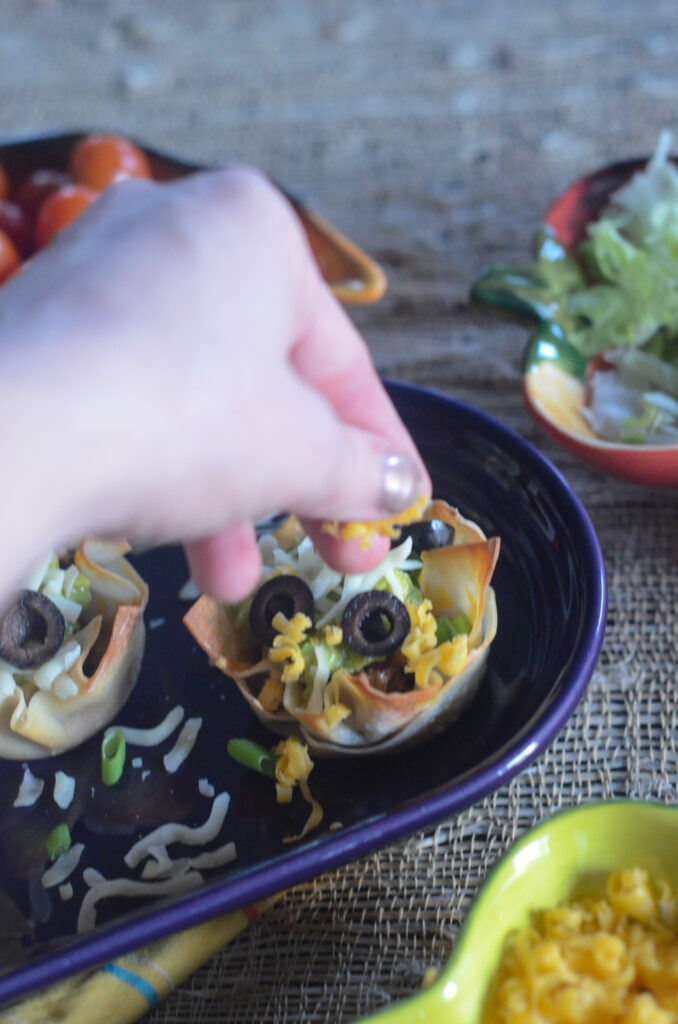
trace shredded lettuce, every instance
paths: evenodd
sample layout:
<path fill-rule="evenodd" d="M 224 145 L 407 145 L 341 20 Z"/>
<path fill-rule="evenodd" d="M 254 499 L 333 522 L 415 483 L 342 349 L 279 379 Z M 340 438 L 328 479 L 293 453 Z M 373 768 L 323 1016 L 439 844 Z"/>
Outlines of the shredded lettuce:
<path fill-rule="evenodd" d="M 503 266 L 489 271 L 473 286 L 474 297 L 536 320 L 552 329 L 587 361 L 604 354 L 607 369 L 595 372 L 589 386 L 590 404 L 584 412 L 596 433 L 605 439 L 630 443 L 675 443 L 678 431 L 678 341 L 678 167 L 670 158 L 673 134 L 663 130 L 654 153 L 647 165 L 612 195 L 600 218 L 588 225 L 586 238 L 574 253 L 567 252 L 547 224 L 535 239 L 535 263 L 529 267 Z M 662 404 L 661 395 L 671 400 Z"/>

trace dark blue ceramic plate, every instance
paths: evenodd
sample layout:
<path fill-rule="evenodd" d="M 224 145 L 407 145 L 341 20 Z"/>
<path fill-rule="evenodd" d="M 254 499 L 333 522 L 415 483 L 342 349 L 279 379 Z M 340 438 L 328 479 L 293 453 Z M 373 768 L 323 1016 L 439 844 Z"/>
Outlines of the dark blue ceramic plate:
<path fill-rule="evenodd" d="M 177 598 L 187 573 L 181 552 L 162 548 L 135 559 L 152 592 L 146 621 L 164 620 L 149 633 L 140 683 L 119 719 L 125 724 L 152 725 L 177 703 L 205 721 L 195 750 L 175 776 L 167 776 L 159 759 L 170 744 L 142 755 L 151 775 L 142 783 L 140 771 L 128 765 L 120 785 L 108 790 L 99 783 L 100 742 L 96 738 L 70 754 L 32 766 L 47 782 L 44 795 L 32 810 L 11 808 L 22 774 L 20 764 L 0 762 L 0 906 L 1 1002 L 169 933 L 302 881 L 457 812 L 503 784 L 533 761 L 557 734 L 578 703 L 593 672 L 603 638 L 606 605 L 604 567 L 597 539 L 584 509 L 562 477 L 533 447 L 486 415 L 431 392 L 394 383 L 389 388 L 431 471 L 435 492 L 503 541 L 495 579 L 500 627 L 491 651 L 487 676 L 473 704 L 460 721 L 424 748 L 382 759 L 317 763 L 312 777 L 313 791 L 325 809 L 324 827 L 293 846 L 283 846 L 282 837 L 296 831 L 306 817 L 306 804 L 277 806 L 272 782 L 230 761 L 224 749 L 230 736 L 248 736 L 269 746 L 274 740 L 256 721 L 234 687 L 209 664 L 180 621 L 188 605 Z M 205 887 L 191 895 L 153 903 L 117 900 L 101 903 L 97 928 L 86 935 L 75 935 L 77 912 L 85 890 L 81 869 L 74 876 L 75 897 L 68 902 L 42 894 L 39 879 L 45 867 L 44 838 L 63 816 L 51 799 L 51 781 L 58 767 L 78 777 L 77 798 L 67 814 L 74 842 L 86 843 L 82 864 L 113 878 L 123 872 L 123 856 L 138 836 L 166 820 L 205 821 L 211 803 L 198 793 L 197 780 L 204 776 L 233 798 L 219 842 L 235 839 L 239 858 L 233 866 L 208 874 Z"/>

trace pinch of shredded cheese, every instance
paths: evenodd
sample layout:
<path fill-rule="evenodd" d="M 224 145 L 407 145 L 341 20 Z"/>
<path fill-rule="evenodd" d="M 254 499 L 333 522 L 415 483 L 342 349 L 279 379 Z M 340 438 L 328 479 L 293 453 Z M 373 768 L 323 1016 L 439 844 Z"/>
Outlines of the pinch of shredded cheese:
<path fill-rule="evenodd" d="M 300 649 L 299 645 L 306 640 L 306 632 L 312 625 L 310 618 L 302 613 L 296 613 L 290 621 L 282 612 L 278 612 L 273 619 L 273 626 L 278 632 L 274 639 L 273 644 L 269 652 L 269 659 L 275 663 L 284 663 L 282 671 L 282 683 L 294 683 L 298 681 L 305 667 L 305 661 Z"/>
<path fill-rule="evenodd" d="M 606 895 L 569 902 L 535 914 L 531 925 L 510 935 L 483 1014 L 483 1024 L 658 1024 L 670 1024 L 678 1020 L 678 901 L 667 882 L 652 880 L 644 869 L 634 867 L 610 873 L 606 882 Z"/>
<path fill-rule="evenodd" d="M 395 516 L 385 519 L 368 522 L 325 522 L 322 526 L 323 531 L 336 538 L 348 541 L 359 539 L 361 548 L 367 550 L 376 534 L 393 539 L 398 539 L 400 535 L 399 527 L 421 519 L 421 515 L 429 503 L 429 498 L 422 494 L 412 506 Z"/>
<path fill-rule="evenodd" d="M 290 843 L 298 840 L 320 824 L 323 818 L 323 811 L 321 806 L 312 796 L 307 780 L 314 766 L 306 745 L 294 736 L 290 736 L 275 747 L 274 752 L 277 757 L 275 769 L 277 801 L 281 804 L 291 802 L 294 786 L 298 784 L 303 797 L 311 806 L 311 812 L 300 834 L 292 837 L 284 837 L 283 842 Z"/>

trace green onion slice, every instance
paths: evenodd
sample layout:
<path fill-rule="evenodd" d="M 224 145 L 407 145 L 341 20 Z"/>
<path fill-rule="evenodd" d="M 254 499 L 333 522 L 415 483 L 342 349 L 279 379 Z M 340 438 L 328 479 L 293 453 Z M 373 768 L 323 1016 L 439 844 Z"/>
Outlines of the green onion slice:
<path fill-rule="evenodd" d="M 46 840 L 46 847 L 49 858 L 53 863 L 60 856 L 69 850 L 71 846 L 71 838 L 68 825 L 63 823 L 54 828 L 49 834 Z"/>
<path fill-rule="evenodd" d="M 275 778 L 275 767 L 277 759 L 274 753 L 270 750 L 250 740 L 236 738 L 228 741 L 227 752 L 234 760 L 271 778 Z"/>
<path fill-rule="evenodd" d="M 451 620 L 451 625 L 457 634 L 470 634 L 472 628 L 472 624 L 466 615 L 462 613 L 454 616 Z"/>
<path fill-rule="evenodd" d="M 122 775 L 126 757 L 126 740 L 124 730 L 117 727 L 112 733 L 105 737 L 102 743 L 101 753 L 102 779 L 105 785 L 112 786 L 118 782 Z"/>
<path fill-rule="evenodd" d="M 456 636 L 460 634 L 471 634 L 472 625 L 467 616 L 461 613 L 451 618 L 444 615 L 438 620 L 437 629 L 437 643 L 441 644 L 445 642 L 450 641 Z"/>

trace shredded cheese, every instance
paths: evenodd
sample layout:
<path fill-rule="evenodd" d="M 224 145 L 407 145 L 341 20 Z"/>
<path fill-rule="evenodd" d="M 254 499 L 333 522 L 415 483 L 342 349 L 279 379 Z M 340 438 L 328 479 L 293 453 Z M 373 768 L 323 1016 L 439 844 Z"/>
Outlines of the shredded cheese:
<path fill-rule="evenodd" d="M 275 770 L 277 799 L 278 803 L 287 803 L 291 801 L 294 787 L 297 783 L 304 798 L 311 806 L 311 812 L 300 834 L 282 839 L 284 843 L 296 842 L 321 823 L 323 816 L 322 806 L 312 797 L 307 780 L 313 768 L 313 762 L 309 755 L 307 746 L 293 735 L 278 744 L 273 750 L 277 757 Z"/>
<path fill-rule="evenodd" d="M 336 538 L 347 541 L 358 539 L 363 550 L 369 548 L 375 536 L 379 535 L 398 540 L 400 536 L 400 527 L 409 523 L 420 520 L 423 512 L 429 504 L 429 498 L 422 494 L 414 504 L 394 517 L 368 522 L 325 522 L 322 526 L 323 531 Z"/>
<path fill-rule="evenodd" d="M 347 706 L 338 702 L 329 707 L 323 712 L 322 717 L 328 729 L 331 730 L 342 721 L 351 716 L 351 710 Z"/>
<path fill-rule="evenodd" d="M 59 699 L 64 700 L 78 695 L 79 691 L 77 684 L 67 673 L 61 673 L 55 680 L 53 684 L 52 689 L 55 694 Z"/>
<path fill-rule="evenodd" d="M 432 605 L 430 599 L 425 599 L 420 605 L 406 604 L 410 615 L 412 628 L 401 649 L 406 659 L 405 671 L 414 674 L 416 688 L 422 689 L 432 686 L 441 686 L 443 681 L 441 673 L 447 676 L 457 675 L 462 672 L 468 659 L 468 636 L 461 634 L 437 646 L 437 623 L 432 611 Z"/>
<path fill-rule="evenodd" d="M 408 602 L 407 607 L 411 623 L 411 631 L 402 645 L 401 650 L 407 661 L 409 671 L 414 671 L 414 665 L 424 652 L 436 647 L 437 641 L 436 633 L 437 629 L 437 622 L 432 611 L 432 603 L 429 599 L 425 599 L 418 605 Z"/>
<path fill-rule="evenodd" d="M 26 807 L 34 805 L 41 795 L 45 785 L 44 780 L 33 776 L 28 766 L 24 764 L 24 772 L 17 795 L 13 803 L 13 807 Z"/>
<path fill-rule="evenodd" d="M 266 680 L 259 694 L 258 699 L 263 708 L 272 713 L 276 711 L 282 705 L 284 689 L 282 679 L 271 673 Z"/>
<path fill-rule="evenodd" d="M 45 871 L 41 878 L 41 884 L 46 889 L 59 885 L 67 880 L 79 864 L 84 848 L 84 844 L 79 843 L 73 845 L 64 853 L 59 856 L 52 866 Z"/>
<path fill-rule="evenodd" d="M 0 668 L 0 702 L 13 695 L 17 684 L 10 672 L 3 668 Z"/>
<path fill-rule="evenodd" d="M 73 800 L 75 792 L 75 778 L 66 774 L 62 771 L 57 771 L 55 775 L 53 794 L 54 800 L 60 808 L 64 810 L 68 808 Z"/>
<path fill-rule="evenodd" d="M 172 749 L 163 756 L 163 763 L 166 771 L 170 774 L 175 773 L 192 751 L 203 722 L 201 717 L 187 719 Z"/>
<path fill-rule="evenodd" d="M 646 871 L 635 867 L 611 873 L 607 880 L 605 896 L 567 902 L 534 915 L 531 925 L 510 935 L 485 1007 L 482 1024 L 553 1024 L 572 1022 L 579 1024 L 622 1024 L 669 1024 L 677 1019 L 676 968 L 678 961 L 678 900 L 667 882 L 651 880 Z"/>
<path fill-rule="evenodd" d="M 280 636 L 297 644 L 302 643 L 306 638 L 306 632 L 311 628 L 312 624 L 310 618 L 302 613 L 296 613 L 290 621 L 282 612 L 277 612 L 272 621 L 272 624 Z"/>
<path fill-rule="evenodd" d="M 205 851 L 195 857 L 188 857 L 173 859 L 169 857 L 165 848 L 158 852 L 154 851 L 153 858 L 148 860 L 144 866 L 142 873 L 142 879 L 150 879 L 162 877 L 175 877 L 192 869 L 201 870 L 210 870 L 227 865 L 237 859 L 236 847 L 234 842 L 230 841 L 213 851 Z"/>
<path fill-rule="evenodd" d="M 214 798 L 210 814 L 206 822 L 201 826 L 192 827 L 179 823 L 170 822 L 163 825 L 139 840 L 133 845 L 125 856 L 125 861 L 130 868 L 136 867 L 147 854 L 149 846 L 179 842 L 189 845 L 202 845 L 211 841 L 217 836 L 223 824 L 229 806 L 230 798 L 228 793 L 223 792 Z"/>
<path fill-rule="evenodd" d="M 343 640 L 343 632 L 341 627 L 337 625 L 325 625 L 324 635 L 325 643 L 329 646 L 337 646 L 341 644 Z"/>
<path fill-rule="evenodd" d="M 312 625 L 310 618 L 302 613 L 296 613 L 290 621 L 281 611 L 274 616 L 272 624 L 278 632 L 274 639 L 273 644 L 269 652 L 269 659 L 275 663 L 283 663 L 282 678 L 283 683 L 293 683 L 298 681 L 305 667 L 305 661 L 300 649 L 300 644 L 306 640 L 306 632 Z"/>
<path fill-rule="evenodd" d="M 89 869 L 82 873 L 86 883 L 91 886 L 83 899 L 78 916 L 77 928 L 78 934 L 90 930 L 96 925 L 96 905 L 104 898 L 124 896 L 134 897 L 141 896 L 176 895 L 198 888 L 203 884 L 203 877 L 199 872 L 193 871 L 168 879 L 156 882 L 140 881 L 127 878 L 106 879 L 97 872 Z"/>
<path fill-rule="evenodd" d="M 75 641 L 71 640 L 61 646 L 54 656 L 33 671 L 32 680 L 39 689 L 47 690 L 62 673 L 67 673 L 73 666 L 80 656 L 82 647 Z M 71 680 L 77 694 L 77 685 Z M 78 605 L 78 610 L 82 606 Z"/>
<path fill-rule="evenodd" d="M 314 654 L 316 662 L 316 668 L 313 676 L 311 693 L 306 705 L 308 711 L 315 714 L 321 713 L 323 708 L 323 697 L 324 689 L 330 677 L 330 667 L 329 654 L 323 645 L 314 645 Z"/>
<path fill-rule="evenodd" d="M 105 733 L 105 737 L 111 734 L 118 728 L 122 729 L 125 735 L 126 742 L 131 745 L 150 747 L 158 745 L 168 738 L 181 722 L 184 716 L 184 708 L 180 705 L 176 705 L 157 726 L 145 729 L 125 726 L 110 726 Z"/>

